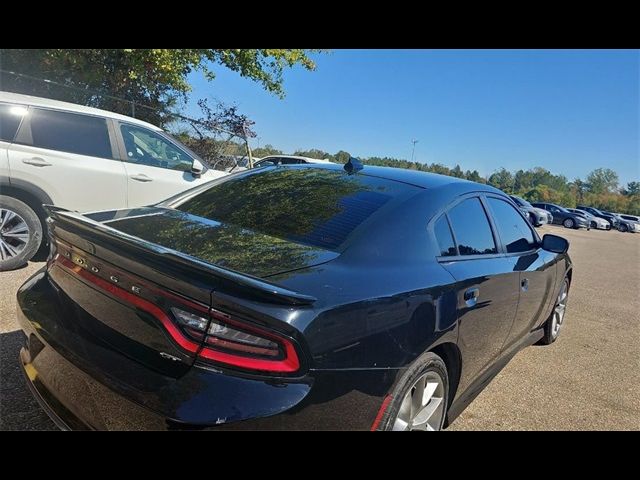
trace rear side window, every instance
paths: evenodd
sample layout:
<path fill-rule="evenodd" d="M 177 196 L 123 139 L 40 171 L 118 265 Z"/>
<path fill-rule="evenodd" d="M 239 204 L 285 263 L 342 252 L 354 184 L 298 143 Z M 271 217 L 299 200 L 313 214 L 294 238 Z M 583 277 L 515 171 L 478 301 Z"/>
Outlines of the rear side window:
<path fill-rule="evenodd" d="M 27 111 L 26 107 L 4 104 L 0 104 L 0 140 L 8 142 L 12 142 L 14 138 L 23 116 Z"/>
<path fill-rule="evenodd" d="M 232 178 L 216 185 L 194 197 L 190 198 L 176 208 L 187 213 L 299 243 L 332 250 L 338 249 L 349 237 L 356 228 L 388 203 L 422 190 L 418 187 L 380 178 L 363 175 L 348 175 L 342 171 L 300 167 L 272 167 L 254 171 L 237 178 Z"/>
<path fill-rule="evenodd" d="M 453 256 L 457 255 L 457 251 L 455 245 L 448 221 L 445 215 L 443 215 L 435 222 L 434 231 L 440 252 L 440 256 Z"/>
<path fill-rule="evenodd" d="M 463 201 L 451 209 L 448 214 L 458 247 L 459 255 L 472 255 L 493 254 L 497 253 L 497 249 L 485 211 L 479 199 L 474 197 Z"/>
<path fill-rule="evenodd" d="M 501 239 L 506 249 L 507 253 L 525 252 L 533 249 L 535 245 L 535 238 L 525 219 L 516 211 L 514 207 L 502 200 L 488 196 L 487 200 L 493 213 L 493 217 Z"/>
<path fill-rule="evenodd" d="M 29 115 L 31 116 L 30 125 L 33 146 L 43 148 L 83 155 L 105 158 L 113 158 L 106 121 L 102 118 L 72 113 L 32 108 Z"/>

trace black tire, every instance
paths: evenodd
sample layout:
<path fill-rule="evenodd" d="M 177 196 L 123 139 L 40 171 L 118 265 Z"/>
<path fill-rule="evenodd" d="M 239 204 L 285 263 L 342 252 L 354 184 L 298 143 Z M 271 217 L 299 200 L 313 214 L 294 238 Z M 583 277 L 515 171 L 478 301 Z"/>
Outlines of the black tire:
<path fill-rule="evenodd" d="M 560 329 L 554 332 L 554 317 L 555 311 L 558 305 L 561 293 L 559 293 L 555 303 L 552 311 L 549 317 L 546 321 L 543 327 L 544 333 L 543 337 L 536 343 L 539 345 L 549 345 L 556 341 L 560 333 Z M 570 283 L 569 279 L 566 275 L 563 281 L 566 287 L 567 300 L 570 289 Z M 565 301 L 565 308 L 566 306 L 566 299 Z"/>
<path fill-rule="evenodd" d="M 2 233 L 11 230 L 11 226 L 18 220 L 14 217 L 5 225 L 0 230 L 0 246 L 3 250 L 0 254 L 0 271 L 6 271 L 15 269 L 27 263 L 34 255 L 40 246 L 42 239 L 42 224 L 33 209 L 23 202 L 12 197 L 0 195 L 0 208 L 6 212 L 11 212 L 24 221 L 28 229 L 28 238 L 25 246 L 22 242 L 18 245 L 14 243 L 15 239 L 12 237 L 1 237 Z M 12 248 L 15 250 L 19 247 L 16 254 L 12 254 L 5 248 Z M 6 213 L 0 221 L 0 225 L 6 217 Z M 3 242 L 10 247 L 3 246 Z"/>
<path fill-rule="evenodd" d="M 446 419 L 449 396 L 449 381 L 446 366 L 443 360 L 437 355 L 431 352 L 428 352 L 421 355 L 407 370 L 398 381 L 390 394 L 391 400 L 378 426 L 377 430 L 392 430 L 403 400 L 406 395 L 420 377 L 429 372 L 434 372 L 440 376 L 443 381 L 444 391 L 442 420 L 437 431 L 442 429 Z"/>
<path fill-rule="evenodd" d="M 575 228 L 575 224 L 574 220 L 570 218 L 566 218 L 563 222 L 563 226 L 566 228 Z"/>
<path fill-rule="evenodd" d="M 620 224 L 618 227 L 618 230 L 623 233 L 628 231 L 628 227 L 624 224 Z"/>
<path fill-rule="evenodd" d="M 594 221 L 593 220 L 590 224 L 590 227 L 596 229 L 597 229 L 597 223 Z"/>

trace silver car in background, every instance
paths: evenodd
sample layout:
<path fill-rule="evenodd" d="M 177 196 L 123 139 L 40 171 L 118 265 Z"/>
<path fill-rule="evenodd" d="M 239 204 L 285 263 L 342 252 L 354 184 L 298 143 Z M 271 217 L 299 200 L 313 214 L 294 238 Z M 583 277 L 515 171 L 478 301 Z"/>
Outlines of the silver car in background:
<path fill-rule="evenodd" d="M 588 220 L 590 224 L 590 227 L 595 229 L 610 230 L 611 226 L 610 222 L 602 218 L 597 217 L 586 211 L 580 209 L 570 208 L 566 209 L 571 212 L 582 216 Z"/>
<path fill-rule="evenodd" d="M 529 202 L 522 198 L 511 194 L 510 197 L 533 226 L 538 227 L 545 224 L 551 224 L 553 221 L 553 217 L 551 213 L 543 209 L 537 208 L 531 205 Z"/>

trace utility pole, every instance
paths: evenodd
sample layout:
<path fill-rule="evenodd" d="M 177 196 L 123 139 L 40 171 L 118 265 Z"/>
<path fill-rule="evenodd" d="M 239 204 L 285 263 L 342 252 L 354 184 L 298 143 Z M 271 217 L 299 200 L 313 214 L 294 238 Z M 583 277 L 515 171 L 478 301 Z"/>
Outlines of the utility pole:
<path fill-rule="evenodd" d="M 411 141 L 413 145 L 412 150 L 411 160 L 412 162 L 414 161 L 415 147 L 416 143 L 418 143 L 418 140 L 415 139 Z"/>

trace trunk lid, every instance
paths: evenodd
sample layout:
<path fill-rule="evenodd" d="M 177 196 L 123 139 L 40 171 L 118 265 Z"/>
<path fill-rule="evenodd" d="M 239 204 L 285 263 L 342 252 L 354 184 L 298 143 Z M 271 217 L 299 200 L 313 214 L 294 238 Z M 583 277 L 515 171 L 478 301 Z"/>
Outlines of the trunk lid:
<path fill-rule="evenodd" d="M 310 247 L 223 225 L 169 209 L 147 208 L 93 213 L 85 216 L 49 206 L 52 253 L 47 268 L 49 277 L 57 291 L 64 324 L 51 329 L 49 336 L 73 357 L 73 362 L 89 371 L 99 372 L 112 380 L 131 386 L 139 377 L 139 369 L 150 369 L 167 378 L 180 378 L 194 362 L 203 346 L 203 340 L 188 334 L 176 321 L 175 308 L 211 322 L 213 292 L 222 292 L 240 301 L 244 299 L 284 305 L 286 310 L 295 305 L 309 305 L 316 299 L 262 280 L 266 276 L 331 260 L 338 254 L 314 247 Z M 293 328 L 276 319 L 262 319 L 267 327 L 292 335 Z"/>

